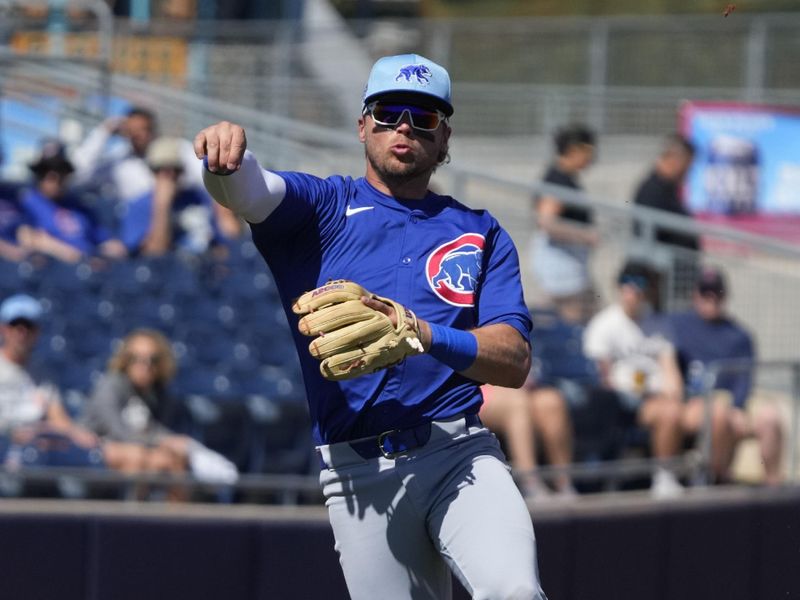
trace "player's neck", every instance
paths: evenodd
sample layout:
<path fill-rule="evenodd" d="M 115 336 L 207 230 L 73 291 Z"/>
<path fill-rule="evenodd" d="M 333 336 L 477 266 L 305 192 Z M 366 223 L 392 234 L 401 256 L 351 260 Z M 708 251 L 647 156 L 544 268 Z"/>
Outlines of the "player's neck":
<path fill-rule="evenodd" d="M 430 180 L 430 175 L 422 175 L 412 178 L 393 178 L 379 175 L 373 169 L 367 169 L 366 180 L 375 188 L 379 191 L 395 198 L 399 198 L 411 200 L 420 200 L 426 197 Z"/>

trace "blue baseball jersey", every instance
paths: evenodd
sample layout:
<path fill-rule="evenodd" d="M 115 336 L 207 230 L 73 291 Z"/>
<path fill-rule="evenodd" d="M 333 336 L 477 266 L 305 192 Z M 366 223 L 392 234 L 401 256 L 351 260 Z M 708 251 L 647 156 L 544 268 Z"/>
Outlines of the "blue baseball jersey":
<path fill-rule="evenodd" d="M 0 195 L 0 239 L 10 243 L 17 243 L 17 232 L 20 226 L 27 224 L 27 218 L 19 204 L 15 198 L 6 198 Z"/>
<path fill-rule="evenodd" d="M 111 238 L 110 233 L 98 223 L 95 214 L 76 197 L 69 194 L 58 200 L 54 201 L 44 196 L 34 188 L 27 188 L 22 195 L 22 205 L 30 225 L 41 230 L 89 255 L 94 254 L 95 247 Z"/>
<path fill-rule="evenodd" d="M 295 172 L 281 172 L 287 187 L 283 201 L 263 222 L 251 226 L 255 243 L 273 273 L 294 335 L 304 376 L 315 438 L 319 445 L 372 436 L 391 429 L 411 427 L 428 420 L 443 419 L 460 413 L 475 414 L 483 401 L 478 383 L 457 373 L 429 355 L 413 356 L 394 367 L 350 380 L 334 382 L 323 379 L 318 362 L 307 352 L 310 339 L 297 332 L 297 318 L 291 311 L 291 302 L 304 292 L 336 279 L 351 279 L 377 295 L 389 297 L 414 310 L 420 319 L 463 330 L 499 323 L 509 324 L 528 340 L 531 324 L 520 281 L 518 255 L 509 236 L 486 210 L 471 210 L 450 197 L 430 193 L 422 200 L 401 200 L 381 193 L 362 178 L 356 179 L 335 176 L 325 179 Z"/>

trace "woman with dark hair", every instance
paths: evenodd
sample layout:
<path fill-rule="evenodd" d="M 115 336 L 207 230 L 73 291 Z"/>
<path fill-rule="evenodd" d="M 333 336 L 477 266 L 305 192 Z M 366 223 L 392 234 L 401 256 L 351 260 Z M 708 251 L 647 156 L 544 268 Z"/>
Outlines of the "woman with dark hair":
<path fill-rule="evenodd" d="M 593 307 L 593 288 L 588 266 L 590 251 L 599 242 L 591 208 L 574 203 L 569 203 L 548 191 L 536 196 L 535 209 L 537 230 L 533 240 L 532 268 L 536 281 L 562 316 L 571 321 L 585 321 L 591 314 Z M 541 182 L 578 191 L 582 189 L 578 179 L 579 173 L 588 167 L 594 160 L 596 142 L 595 133 L 583 125 L 572 125 L 558 130 L 554 136 L 556 156 Z"/>

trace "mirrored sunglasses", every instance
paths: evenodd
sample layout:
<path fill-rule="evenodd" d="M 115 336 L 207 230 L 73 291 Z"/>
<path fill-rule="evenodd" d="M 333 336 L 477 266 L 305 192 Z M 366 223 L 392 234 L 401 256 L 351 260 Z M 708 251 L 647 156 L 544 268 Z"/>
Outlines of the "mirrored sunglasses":
<path fill-rule="evenodd" d="M 423 131 L 435 131 L 442 122 L 446 120 L 446 115 L 441 111 L 434 109 L 428 109 L 416 106 L 404 104 L 393 104 L 377 102 L 373 102 L 366 107 L 364 113 L 371 115 L 376 124 L 386 127 L 396 127 L 406 114 L 413 128 Z"/>

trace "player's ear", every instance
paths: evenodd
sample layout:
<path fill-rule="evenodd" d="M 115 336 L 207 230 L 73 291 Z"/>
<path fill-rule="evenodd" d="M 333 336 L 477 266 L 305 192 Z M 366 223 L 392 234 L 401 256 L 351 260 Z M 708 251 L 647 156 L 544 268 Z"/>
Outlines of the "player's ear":
<path fill-rule="evenodd" d="M 366 132 L 365 118 L 363 115 L 359 117 L 358 122 L 359 139 L 363 144 L 366 140 Z"/>
<path fill-rule="evenodd" d="M 445 145 L 447 145 L 451 134 L 452 130 L 449 124 L 450 123 L 445 122 L 442 124 L 443 134 L 443 141 Z"/>

